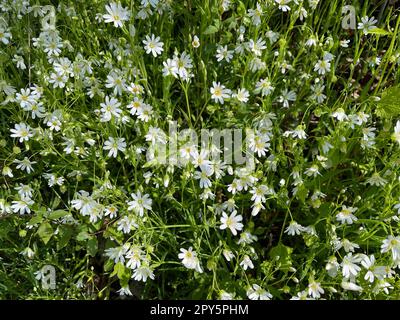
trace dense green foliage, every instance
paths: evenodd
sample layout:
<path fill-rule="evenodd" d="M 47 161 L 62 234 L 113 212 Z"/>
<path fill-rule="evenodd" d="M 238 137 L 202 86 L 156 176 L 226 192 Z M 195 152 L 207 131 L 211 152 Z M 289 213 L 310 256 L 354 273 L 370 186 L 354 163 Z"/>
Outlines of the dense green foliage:
<path fill-rule="evenodd" d="M 400 87 L 399 6 L 393 1 L 291 0 L 188 0 L 84 1 L 0 0 L 0 299 L 119 299 L 123 298 L 212 299 L 398 299 L 400 290 Z M 247 156 L 256 160 L 253 168 L 206 158 L 218 151 L 215 145 L 198 146 L 179 138 L 176 155 L 188 161 L 176 165 L 159 161 L 160 147 L 174 141 L 169 127 L 176 122 L 179 131 L 192 129 L 200 135 L 200 129 L 239 129 L 247 134 Z M 54 266 L 56 289 L 43 288 L 43 266 Z M 345 29 L 344 21 L 355 25 Z"/>

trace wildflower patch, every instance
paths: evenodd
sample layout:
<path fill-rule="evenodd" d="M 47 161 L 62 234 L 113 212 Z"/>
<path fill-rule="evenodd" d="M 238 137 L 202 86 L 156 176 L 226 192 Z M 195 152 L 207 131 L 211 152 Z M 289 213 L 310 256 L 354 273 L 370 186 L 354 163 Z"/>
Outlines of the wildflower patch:
<path fill-rule="evenodd" d="M 48 1 L 0 0 L 0 299 L 212 299 L 293 300 L 316 299 L 398 299 L 400 256 L 400 172 L 399 5 L 394 1 L 261 0 L 257 1 L 223 0 L 59 1 L 56 7 Z M 223 305 L 198 307 L 198 313 L 218 314 L 240 310 Z M 189 309 L 158 306 L 151 312 L 181 316 Z"/>

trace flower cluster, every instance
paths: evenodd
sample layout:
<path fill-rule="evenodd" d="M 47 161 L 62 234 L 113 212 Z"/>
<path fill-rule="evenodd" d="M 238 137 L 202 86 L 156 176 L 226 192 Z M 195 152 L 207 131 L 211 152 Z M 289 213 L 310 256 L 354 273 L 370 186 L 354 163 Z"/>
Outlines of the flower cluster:
<path fill-rule="evenodd" d="M 242 1 L 224 0 L 199 2 L 170 0 L 62 2 L 55 7 L 28 0 L 0 0 L 0 121 L 0 239 L 7 241 L 0 281 L 6 289 L 3 299 L 16 294 L 29 298 L 42 297 L 39 281 L 43 276 L 42 265 L 55 265 L 61 280 L 53 296 L 90 299 L 129 296 L 140 298 L 294 299 L 396 299 L 400 266 L 400 165 L 399 10 L 391 1 L 381 13 L 373 1 L 363 1 L 352 18 L 357 22 L 352 29 L 343 29 L 342 18 L 327 15 L 341 10 L 347 1 L 294 0 Z M 20 289 L 11 283 L 24 283 Z"/>

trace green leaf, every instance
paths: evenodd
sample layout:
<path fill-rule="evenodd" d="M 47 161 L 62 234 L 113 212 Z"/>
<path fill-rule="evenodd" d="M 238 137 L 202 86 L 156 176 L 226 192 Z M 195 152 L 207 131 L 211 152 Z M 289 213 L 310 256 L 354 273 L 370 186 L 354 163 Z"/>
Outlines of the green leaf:
<path fill-rule="evenodd" d="M 257 236 L 264 235 L 267 229 L 268 228 L 262 227 L 258 227 L 254 230 L 253 234 L 254 232 L 254 235 L 259 235 Z"/>
<path fill-rule="evenodd" d="M 129 269 L 124 266 L 121 262 L 117 262 L 119 263 L 115 264 L 114 269 L 111 275 L 112 276 L 118 275 L 116 276 L 121 280 L 126 280 L 130 278 L 131 274 Z"/>
<path fill-rule="evenodd" d="M 98 245 L 97 238 L 93 237 L 92 238 L 88 240 L 87 245 L 87 251 L 90 256 L 94 257 L 96 254 L 98 249 Z"/>
<path fill-rule="evenodd" d="M 385 35 L 391 35 L 392 33 L 386 30 L 379 28 L 375 28 L 370 30 L 369 29 L 368 34 Z"/>
<path fill-rule="evenodd" d="M 246 14 L 246 10 L 247 12 L 246 5 L 241 1 L 239 1 L 237 5 L 237 13 L 241 16 L 247 15 Z"/>
<path fill-rule="evenodd" d="M 331 211 L 330 210 L 330 204 L 328 203 L 324 203 L 316 210 L 320 213 L 321 217 L 327 217 L 329 216 Z"/>
<path fill-rule="evenodd" d="M 109 272 L 112 268 L 114 263 L 113 261 L 109 259 L 109 260 L 106 261 L 104 265 L 104 270 L 105 272 Z"/>
<path fill-rule="evenodd" d="M 213 34 L 217 32 L 218 32 L 218 28 L 216 26 L 210 25 L 210 27 L 209 25 L 203 33 L 204 35 L 208 35 Z"/>
<path fill-rule="evenodd" d="M 33 225 L 41 223 L 43 221 L 43 217 L 42 213 L 40 213 L 32 217 L 28 223 L 28 225 L 33 226 Z"/>
<path fill-rule="evenodd" d="M 51 209 L 54 209 L 58 207 L 61 201 L 62 200 L 58 197 L 55 197 L 51 205 Z"/>
<path fill-rule="evenodd" d="M 303 185 L 299 185 L 298 188 L 298 190 L 296 194 L 296 197 L 303 203 L 305 202 L 308 192 L 307 188 Z"/>
<path fill-rule="evenodd" d="M 91 237 L 88 232 L 87 230 L 82 230 L 84 231 L 79 232 L 77 236 L 76 235 L 76 240 L 79 241 L 84 241 L 91 238 Z"/>
<path fill-rule="evenodd" d="M 284 245 L 280 243 L 279 244 L 271 249 L 269 253 L 270 258 L 276 263 L 278 264 L 278 268 L 283 271 L 287 272 L 292 265 L 291 256 L 293 249 Z"/>
<path fill-rule="evenodd" d="M 400 86 L 395 86 L 387 89 L 382 93 L 380 101 L 377 102 L 378 108 L 377 106 L 376 113 L 377 115 L 383 118 L 388 118 L 395 117 L 399 115 L 400 115 Z"/>
<path fill-rule="evenodd" d="M 74 231 L 71 227 L 67 226 L 62 226 L 64 227 L 60 227 L 59 236 L 59 240 L 57 244 L 57 250 L 59 250 L 63 248 L 67 245 L 69 241 L 72 237 Z"/>
<path fill-rule="evenodd" d="M 47 244 L 51 238 L 53 234 L 53 229 L 50 224 L 51 223 L 45 222 L 43 222 L 38 229 L 37 233 L 41 239 L 45 244 Z"/>
<path fill-rule="evenodd" d="M 125 267 L 123 265 L 121 262 L 119 262 L 115 264 L 114 267 L 113 271 L 110 276 L 114 276 L 118 274 L 120 272 L 119 270 Z"/>
<path fill-rule="evenodd" d="M 53 211 L 49 214 L 47 218 L 53 220 L 58 219 L 67 215 L 69 215 L 69 212 L 64 210 L 57 210 Z"/>

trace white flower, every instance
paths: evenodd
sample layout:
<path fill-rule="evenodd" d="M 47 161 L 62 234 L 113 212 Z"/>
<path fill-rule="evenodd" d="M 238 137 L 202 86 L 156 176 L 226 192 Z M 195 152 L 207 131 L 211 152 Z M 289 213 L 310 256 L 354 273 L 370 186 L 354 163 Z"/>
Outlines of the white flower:
<path fill-rule="evenodd" d="M 18 102 L 23 110 L 28 111 L 30 110 L 32 104 L 36 103 L 38 97 L 32 93 L 31 95 L 31 89 L 21 89 L 20 93 L 16 93 L 16 99 L 15 97 L 16 102 Z"/>
<path fill-rule="evenodd" d="M 314 281 L 310 283 L 309 282 L 308 289 L 308 295 L 313 297 L 315 299 L 320 298 L 320 295 L 323 294 L 324 294 L 324 290 L 318 282 Z"/>
<path fill-rule="evenodd" d="M 243 259 L 240 263 L 240 266 L 245 270 L 249 269 L 248 268 L 252 269 L 254 268 L 254 264 L 253 263 L 248 255 L 245 255 Z"/>
<path fill-rule="evenodd" d="M 135 83 L 131 83 L 127 88 L 127 90 L 133 94 L 133 95 L 138 96 L 139 96 L 144 93 L 144 89 L 142 85 Z M 135 98 L 137 98 L 136 96 Z"/>
<path fill-rule="evenodd" d="M 77 199 L 71 200 L 71 204 L 74 209 L 79 210 L 81 214 L 85 216 L 90 214 L 92 210 L 97 204 L 97 203 L 89 194 L 89 193 L 83 190 L 80 190 L 77 194 Z"/>
<path fill-rule="evenodd" d="M 336 118 L 338 121 L 342 121 L 347 120 L 349 119 L 345 112 L 342 108 L 338 108 L 335 112 L 332 113 L 332 117 Z"/>
<path fill-rule="evenodd" d="M 153 280 L 155 277 L 155 276 L 152 269 L 149 265 L 148 261 L 146 260 L 144 260 L 141 265 L 136 269 L 135 270 L 132 275 L 132 278 L 137 281 L 141 281 L 146 282 L 147 280 L 147 278 L 149 278 Z"/>
<path fill-rule="evenodd" d="M 131 196 L 133 200 L 128 202 L 129 208 L 128 206 L 128 210 L 133 210 L 137 213 L 142 217 L 144 214 L 145 210 L 151 210 L 152 208 L 152 200 L 148 194 L 142 195 L 140 191 L 139 190 L 136 194 L 132 192 Z"/>
<path fill-rule="evenodd" d="M 269 39 L 271 44 L 273 44 L 278 40 L 280 36 L 279 33 L 275 32 L 271 30 L 268 30 L 265 34 L 268 39 Z"/>
<path fill-rule="evenodd" d="M 255 133 L 257 134 L 251 134 L 247 136 L 247 137 L 249 144 L 249 149 L 254 152 L 257 153 L 258 157 L 260 157 L 265 156 L 267 151 L 270 146 L 270 137 L 266 134 L 261 134 Z"/>
<path fill-rule="evenodd" d="M 13 212 L 15 213 L 19 212 L 20 215 L 27 213 L 29 214 L 31 211 L 29 207 L 30 206 L 34 204 L 34 201 L 27 197 L 21 197 L 21 200 L 12 201 L 12 205 L 11 207 Z"/>
<path fill-rule="evenodd" d="M 122 7 L 120 3 L 109 3 L 111 4 L 105 6 L 106 10 L 107 10 L 108 14 L 104 14 L 103 17 L 104 18 L 106 23 L 114 23 L 114 27 L 122 27 L 124 21 L 128 21 L 129 19 L 129 11 Z"/>
<path fill-rule="evenodd" d="M 264 185 L 260 185 L 258 186 L 253 188 L 250 192 L 252 195 L 252 196 L 251 200 L 257 203 L 258 202 L 265 202 L 266 200 L 265 195 L 273 193 L 268 186 Z"/>
<path fill-rule="evenodd" d="M 25 185 L 20 183 L 19 186 L 14 188 L 14 189 L 18 191 L 19 196 L 25 198 L 32 198 L 32 194 L 33 190 L 29 185 Z"/>
<path fill-rule="evenodd" d="M 371 177 L 366 180 L 366 183 L 371 185 L 378 186 L 383 186 L 387 184 L 387 180 L 386 180 L 380 176 L 378 172 L 374 172 Z"/>
<path fill-rule="evenodd" d="M 249 232 L 246 231 L 240 234 L 240 239 L 238 240 L 238 244 L 239 244 L 243 243 L 248 244 L 252 243 L 258 239 L 257 236 L 253 235 Z"/>
<path fill-rule="evenodd" d="M 400 144 L 400 121 L 399 119 L 396 123 L 396 125 L 394 129 L 394 134 L 393 132 L 392 138 Z"/>
<path fill-rule="evenodd" d="M 234 255 L 232 251 L 225 249 L 224 248 L 223 252 L 222 252 L 225 258 L 228 262 L 232 260 L 231 259 L 235 258 L 234 257 Z"/>
<path fill-rule="evenodd" d="M 220 84 L 220 82 L 217 82 L 219 83 L 213 81 L 213 85 L 210 89 L 211 97 L 216 102 L 221 103 L 219 104 L 224 104 L 224 99 L 226 99 L 230 98 L 231 94 L 231 90 L 226 88 L 225 86 Z"/>
<path fill-rule="evenodd" d="M 309 298 L 308 295 L 307 289 L 303 291 L 299 292 L 295 295 L 297 296 L 292 296 L 290 300 L 314 300 L 313 298 Z"/>
<path fill-rule="evenodd" d="M 93 205 L 88 213 L 90 222 L 95 223 L 100 219 L 103 217 L 103 213 L 104 207 L 100 204 L 98 202 L 94 202 L 94 205 Z"/>
<path fill-rule="evenodd" d="M 200 46 L 200 42 L 198 37 L 196 34 L 193 38 L 192 45 L 194 48 L 198 48 Z"/>
<path fill-rule="evenodd" d="M 365 16 L 361 18 L 361 22 L 358 23 L 358 29 L 362 30 L 365 35 L 368 34 L 369 31 L 374 29 L 377 28 L 375 25 L 378 21 L 373 17 L 369 18 L 368 16 Z"/>
<path fill-rule="evenodd" d="M 307 137 L 307 135 L 305 131 L 304 132 L 304 127 L 301 125 L 298 126 L 294 129 L 296 130 L 289 130 L 284 132 L 283 135 L 284 137 L 288 137 L 290 135 L 294 138 L 302 139 L 306 139 Z"/>
<path fill-rule="evenodd" d="M 196 171 L 194 174 L 194 178 L 199 180 L 200 188 L 210 188 L 212 184 L 210 179 L 209 178 L 210 175 L 211 177 L 212 171 L 206 170 L 202 170 L 200 171 Z"/>
<path fill-rule="evenodd" d="M 345 290 L 352 291 L 356 291 L 361 292 L 363 290 L 362 287 L 359 286 L 352 282 L 348 282 L 344 281 L 341 283 L 341 287 Z"/>
<path fill-rule="evenodd" d="M 14 55 L 12 61 L 16 63 L 16 67 L 22 70 L 25 70 L 26 69 L 26 65 L 24 61 L 24 58 L 23 57 L 18 55 Z"/>
<path fill-rule="evenodd" d="M 40 280 L 42 279 L 44 275 L 42 271 L 43 270 L 39 270 L 34 272 L 35 278 L 35 279 L 39 281 Z"/>
<path fill-rule="evenodd" d="M 111 205 L 105 208 L 105 213 L 104 211 L 105 216 L 109 216 L 112 219 L 116 217 L 118 212 L 117 206 L 116 208 L 114 205 Z"/>
<path fill-rule="evenodd" d="M 290 0 L 276 0 L 274 1 L 278 4 L 278 8 L 284 12 L 286 12 L 290 10 L 290 7 L 287 5 L 292 1 Z"/>
<path fill-rule="evenodd" d="M 125 261 L 125 256 L 128 251 L 130 247 L 129 244 L 125 244 L 122 246 L 114 247 L 106 249 L 105 252 L 105 257 L 106 255 L 109 259 L 114 260 L 114 263 L 118 263 L 119 262 L 124 263 Z"/>
<path fill-rule="evenodd" d="M 164 66 L 163 70 L 162 70 L 164 78 L 166 76 L 172 75 L 176 78 L 178 77 L 177 72 L 176 64 L 174 60 L 168 58 L 167 60 L 163 62 L 163 66 Z"/>
<path fill-rule="evenodd" d="M 234 294 L 226 292 L 227 291 L 221 290 L 219 294 L 219 299 L 222 300 L 233 300 L 234 296 Z"/>
<path fill-rule="evenodd" d="M 226 45 L 224 47 L 220 46 L 217 48 L 217 52 L 216 57 L 218 62 L 224 60 L 226 60 L 226 62 L 230 62 L 233 56 L 233 51 L 229 50 L 228 49 Z"/>
<path fill-rule="evenodd" d="M 296 235 L 300 235 L 301 232 L 305 231 L 305 228 L 299 224 L 295 221 L 291 221 L 288 227 L 286 228 L 285 233 L 292 236 Z"/>
<path fill-rule="evenodd" d="M 29 247 L 25 248 L 22 252 L 19 253 L 21 254 L 29 259 L 32 259 L 35 255 L 35 251 L 34 251 Z"/>
<path fill-rule="evenodd" d="M 376 286 L 374 287 L 372 292 L 375 294 L 377 294 L 381 292 L 382 291 L 387 295 L 389 295 L 389 289 L 393 289 L 393 286 L 388 282 L 383 280 L 379 280 Z"/>
<path fill-rule="evenodd" d="M 109 75 L 107 75 L 107 81 L 105 85 L 107 89 L 108 88 L 113 89 L 113 94 L 116 95 L 122 95 L 122 92 L 126 90 L 126 84 L 120 73 L 115 71 L 111 71 Z M 131 89 L 128 91 L 132 91 L 132 88 L 128 88 Z"/>
<path fill-rule="evenodd" d="M 58 88 L 56 87 L 63 88 L 64 88 L 68 80 L 68 77 L 64 74 L 58 73 L 54 73 L 54 72 L 50 74 L 50 79 L 47 81 L 52 84 L 53 84 L 53 88 Z"/>
<path fill-rule="evenodd" d="M 394 209 L 397 209 L 397 214 L 400 214 L 400 197 L 398 200 L 399 202 L 398 203 L 394 205 Z M 3 171 L 4 173 L 4 168 Z"/>
<path fill-rule="evenodd" d="M 257 284 L 253 284 L 247 291 L 247 293 L 246 293 L 249 299 L 254 300 L 270 300 L 272 297 L 272 295 L 264 289 L 258 285 Z"/>
<path fill-rule="evenodd" d="M 330 257 L 327 263 L 325 268 L 327 271 L 329 276 L 335 278 L 337 274 L 340 266 L 338 262 L 337 263 L 337 259 L 335 256 L 331 256 L 333 257 Z"/>
<path fill-rule="evenodd" d="M 0 214 L 10 214 L 12 211 L 10 204 L 5 201 L 4 199 L 0 199 Z"/>
<path fill-rule="evenodd" d="M 348 48 L 348 44 L 350 43 L 350 40 L 341 40 L 340 42 L 340 46 L 346 48 Z"/>
<path fill-rule="evenodd" d="M 288 91 L 288 89 L 284 89 L 283 91 L 282 89 L 281 95 L 278 100 L 281 103 L 283 103 L 283 108 L 289 108 L 289 102 L 292 101 L 292 102 L 296 100 L 297 96 L 297 94 L 293 91 Z"/>
<path fill-rule="evenodd" d="M 267 48 L 265 44 L 265 40 L 264 40 L 260 38 L 255 41 L 251 39 L 248 44 L 249 49 L 256 55 L 254 56 L 260 56 L 262 55 L 262 51 Z"/>
<path fill-rule="evenodd" d="M 193 75 L 190 71 L 193 67 L 192 60 L 191 56 L 185 52 L 182 52 L 180 56 L 177 54 L 175 54 L 172 61 L 173 67 L 172 73 L 175 77 L 179 76 L 182 80 L 188 81 Z"/>
<path fill-rule="evenodd" d="M 122 231 L 123 233 L 128 234 L 130 233 L 132 229 L 134 229 L 138 228 L 138 223 L 137 225 L 135 217 L 129 216 L 124 216 L 118 221 L 117 226 L 118 226 L 117 229 L 118 231 Z"/>
<path fill-rule="evenodd" d="M 262 9 L 259 3 L 256 4 L 256 9 L 249 9 L 248 12 L 248 16 L 252 18 L 252 21 L 253 25 L 259 25 L 261 22 L 261 17 L 263 13 Z"/>
<path fill-rule="evenodd" d="M 358 244 L 352 242 L 347 239 L 343 239 L 341 242 L 341 244 L 346 252 L 354 252 L 354 250 L 360 248 Z"/>
<path fill-rule="evenodd" d="M 122 111 L 119 107 L 121 106 L 121 103 L 116 99 L 112 97 L 111 100 L 108 95 L 105 98 L 105 102 L 100 104 L 101 108 L 102 115 L 101 118 L 101 122 L 107 122 L 111 120 L 112 115 L 113 115 L 117 118 L 119 118 Z"/>
<path fill-rule="evenodd" d="M 50 121 L 47 121 L 47 125 L 50 129 L 51 130 L 60 131 L 62 123 L 61 122 L 57 117 L 53 116 L 48 120 Z"/>
<path fill-rule="evenodd" d="M 386 276 L 386 271 L 384 266 L 375 266 L 375 259 L 374 255 L 370 255 L 370 256 L 365 255 L 363 260 L 361 262 L 362 265 L 366 270 L 367 268 L 367 272 L 363 278 L 371 283 L 374 282 L 375 278 L 377 278 L 381 280 Z"/>
<path fill-rule="evenodd" d="M 343 277 L 348 278 L 357 276 L 357 275 L 361 269 L 356 263 L 360 263 L 360 259 L 357 255 L 353 257 L 352 253 L 348 253 L 346 256 L 345 255 L 341 264 Z"/>
<path fill-rule="evenodd" d="M 187 250 L 183 248 L 180 249 L 181 253 L 178 254 L 178 258 L 182 260 L 182 264 L 187 268 L 189 269 L 193 269 L 200 273 L 204 272 L 200 266 L 200 262 L 195 251 L 192 250 L 192 247 L 188 247 L 190 248 Z"/>
<path fill-rule="evenodd" d="M 271 94 L 274 90 L 275 89 L 268 78 L 264 78 L 266 79 L 260 79 L 256 84 L 256 88 L 254 92 L 257 93 L 261 93 L 262 96 L 267 96 Z"/>
<path fill-rule="evenodd" d="M 7 45 L 9 43 L 9 39 L 13 38 L 12 37 L 11 33 L 7 30 L 2 27 L 0 27 L 0 40 L 2 43 Z"/>
<path fill-rule="evenodd" d="M 249 99 L 250 94 L 249 93 L 246 89 L 242 88 L 240 89 L 238 89 L 237 93 L 233 95 L 231 95 L 239 101 L 239 102 L 246 103 Z"/>
<path fill-rule="evenodd" d="M 258 214 L 261 210 L 265 209 L 265 208 L 261 202 L 254 202 L 252 206 L 252 213 L 251 211 L 252 216 L 254 216 L 258 215 Z"/>
<path fill-rule="evenodd" d="M 319 103 L 323 103 L 323 102 L 326 98 L 326 97 L 323 93 L 325 86 L 318 83 L 319 84 L 312 85 L 311 88 L 313 92 L 313 93 L 311 96 L 311 98 L 315 100 Z"/>
<path fill-rule="evenodd" d="M 157 57 L 157 55 L 161 55 L 161 54 L 163 50 L 163 45 L 164 43 L 160 41 L 160 37 L 155 37 L 154 33 L 153 35 L 152 33 L 151 38 L 148 36 L 147 35 L 145 40 L 143 40 L 144 48 L 145 49 L 147 54 L 151 53 L 154 57 Z"/>
<path fill-rule="evenodd" d="M 143 104 L 141 108 L 137 110 L 138 118 L 143 121 L 146 122 L 148 122 L 150 119 L 152 112 L 153 109 L 151 105 L 147 104 Z"/>
<path fill-rule="evenodd" d="M 14 176 L 12 172 L 12 169 L 10 167 L 6 166 L 4 166 L 2 170 L 2 174 L 5 176 L 7 176 L 11 178 Z"/>
<path fill-rule="evenodd" d="M 26 170 L 26 171 L 28 174 L 34 171 L 32 165 L 33 164 L 38 163 L 35 161 L 31 161 L 26 157 L 25 156 L 23 160 L 17 160 L 19 159 L 14 160 L 14 163 L 17 163 L 16 169 L 17 167 L 17 169 Z"/>
<path fill-rule="evenodd" d="M 240 215 L 236 215 L 237 211 L 233 211 L 229 217 L 228 216 L 225 212 L 222 213 L 220 229 L 223 230 L 227 228 L 229 228 L 233 235 L 237 236 L 237 230 L 240 231 L 243 229 L 243 224 L 239 222 L 244 218 Z"/>
<path fill-rule="evenodd" d="M 19 142 L 28 141 L 32 136 L 33 138 L 33 132 L 32 134 L 30 126 L 25 124 L 25 123 L 14 124 L 14 129 L 10 129 L 10 130 L 12 133 L 10 136 L 14 138 L 19 138 Z"/>
<path fill-rule="evenodd" d="M 139 247 L 135 246 L 134 246 L 127 252 L 126 257 L 128 259 L 126 265 L 127 267 L 132 269 L 133 270 L 138 268 L 141 264 L 141 262 L 145 257 L 142 250 Z"/>
<path fill-rule="evenodd" d="M 44 52 L 47 53 L 48 57 L 55 56 L 59 56 L 59 55 L 61 52 L 61 48 L 63 47 L 63 43 L 59 40 L 62 38 L 54 38 L 51 40 L 46 42 L 45 45 Z"/>
<path fill-rule="evenodd" d="M 355 207 L 347 207 L 346 205 L 342 205 L 342 210 L 336 215 L 336 219 L 343 224 L 347 223 L 348 224 L 352 224 L 353 222 L 358 220 L 358 218 L 352 214 L 358 209 Z"/>
<path fill-rule="evenodd" d="M 331 66 L 330 62 L 324 59 L 323 60 L 319 60 L 315 65 L 313 70 L 318 72 L 318 74 L 323 75 L 331 70 L 330 68 Z"/>
<path fill-rule="evenodd" d="M 142 113 L 142 108 L 144 104 L 142 99 L 138 98 L 139 97 L 134 97 L 134 99 L 127 107 L 129 110 L 130 108 L 130 113 L 131 115 L 140 114 Z"/>
<path fill-rule="evenodd" d="M 313 36 L 312 36 L 306 41 L 305 45 L 309 47 L 316 46 L 317 42 L 317 39 Z"/>
<path fill-rule="evenodd" d="M 118 138 L 114 139 L 113 137 L 109 137 L 107 141 L 105 141 L 103 148 L 105 150 L 109 150 L 108 156 L 111 157 L 111 156 L 115 158 L 117 155 L 118 150 L 122 152 L 124 152 L 126 149 L 126 143 L 124 138 Z"/>
<path fill-rule="evenodd" d="M 400 259 L 400 236 L 395 237 L 391 235 L 389 235 L 384 241 L 383 239 L 383 243 L 381 246 L 381 253 L 385 253 L 389 251 L 391 251 L 393 260 L 397 260 Z"/>
<path fill-rule="evenodd" d="M 130 289 L 128 285 L 123 287 L 121 287 L 118 291 L 117 289 L 117 294 L 118 292 L 120 296 L 132 296 L 132 291 L 131 293 Z"/>

